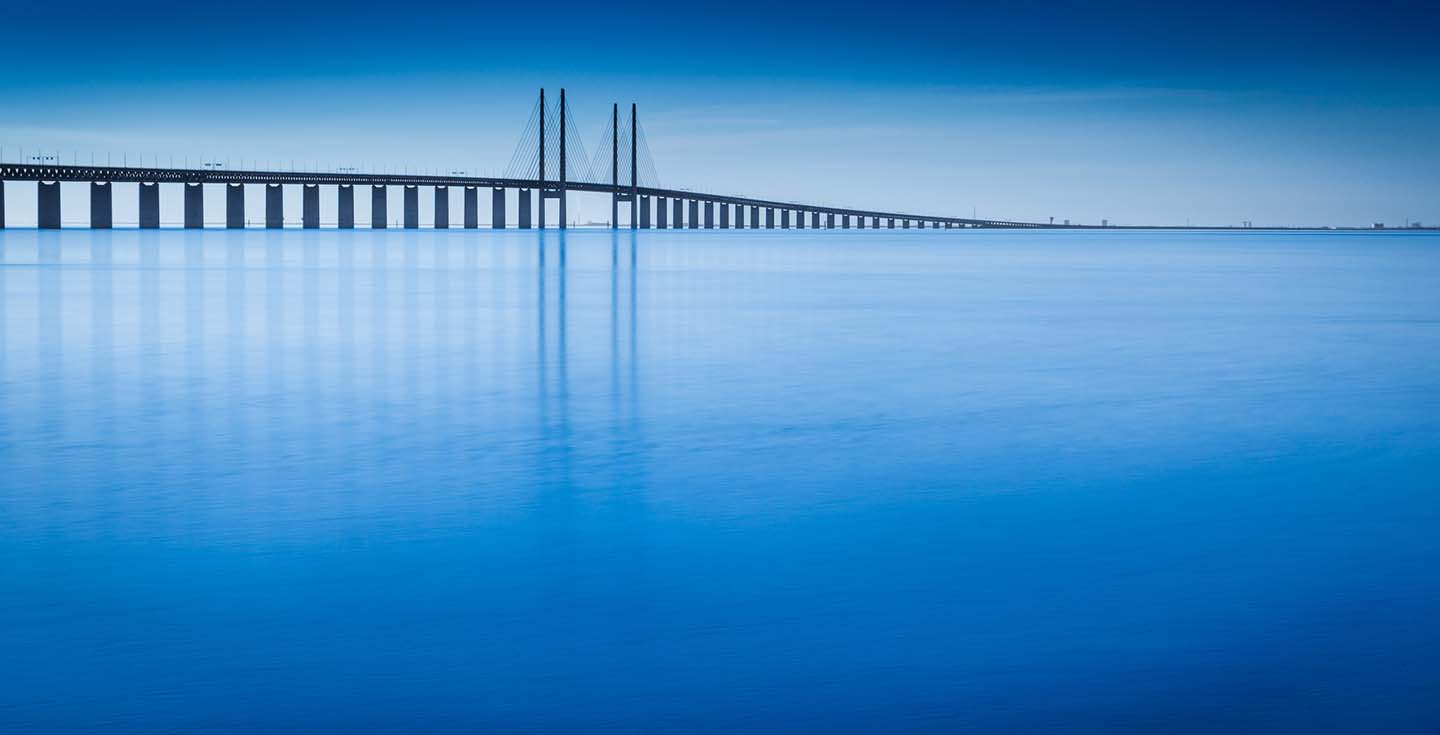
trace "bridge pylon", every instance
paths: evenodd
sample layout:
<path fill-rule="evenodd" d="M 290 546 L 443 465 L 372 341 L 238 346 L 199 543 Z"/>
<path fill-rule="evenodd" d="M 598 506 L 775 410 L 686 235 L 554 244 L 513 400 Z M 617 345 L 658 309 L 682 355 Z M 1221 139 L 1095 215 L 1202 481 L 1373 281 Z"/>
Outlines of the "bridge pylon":
<path fill-rule="evenodd" d="M 541 87 L 539 105 L 539 150 L 537 180 L 537 188 L 539 192 L 538 225 L 540 229 L 546 229 L 546 199 L 557 199 L 559 204 L 559 227 L 563 229 L 567 228 L 567 190 L 568 186 L 567 165 L 567 109 L 565 89 L 561 88 L 559 115 L 559 163 L 558 178 L 552 182 L 547 179 L 546 164 L 546 107 L 545 90 Z"/>

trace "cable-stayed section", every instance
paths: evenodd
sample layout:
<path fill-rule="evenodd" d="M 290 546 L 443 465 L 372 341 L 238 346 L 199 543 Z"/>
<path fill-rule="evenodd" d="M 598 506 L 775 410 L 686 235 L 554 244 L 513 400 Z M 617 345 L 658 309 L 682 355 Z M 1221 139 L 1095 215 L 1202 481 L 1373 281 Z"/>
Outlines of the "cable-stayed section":
<path fill-rule="evenodd" d="M 620 118 L 617 132 L 614 117 L 605 124 L 598 145 L 589 150 L 568 101 L 546 99 L 543 95 L 534 104 L 504 175 L 508 178 L 535 179 L 539 177 L 542 153 L 544 160 L 544 180 L 557 183 L 561 178 L 561 143 L 563 135 L 565 178 L 568 182 L 609 184 L 618 169 L 617 182 L 624 185 L 631 182 L 632 159 L 636 170 L 635 182 L 642 187 L 658 188 L 661 184 L 642 124 L 633 129 L 629 115 Z"/>
<path fill-rule="evenodd" d="M 539 167 L 540 136 L 539 129 L 541 103 L 538 98 L 533 105 L 511 159 L 505 170 L 505 178 L 536 178 Z"/>
<path fill-rule="evenodd" d="M 644 127 L 637 123 L 637 157 L 638 180 L 640 186 L 658 188 L 660 187 L 660 180 L 646 139 Z"/>
<path fill-rule="evenodd" d="M 614 116 L 606 120 L 600 140 L 594 149 L 589 161 L 589 174 L 591 183 L 607 184 L 612 183 L 612 175 L 616 174 L 613 156 L 618 158 L 618 176 L 613 176 L 620 185 L 630 184 L 630 146 L 629 121 L 627 115 L 626 119 L 620 120 L 619 141 L 617 146 L 615 141 Z"/>
<path fill-rule="evenodd" d="M 576 123 L 574 114 L 568 103 L 564 107 L 565 117 L 564 135 L 566 148 L 566 180 L 595 183 L 599 181 L 596 177 L 579 127 Z"/>

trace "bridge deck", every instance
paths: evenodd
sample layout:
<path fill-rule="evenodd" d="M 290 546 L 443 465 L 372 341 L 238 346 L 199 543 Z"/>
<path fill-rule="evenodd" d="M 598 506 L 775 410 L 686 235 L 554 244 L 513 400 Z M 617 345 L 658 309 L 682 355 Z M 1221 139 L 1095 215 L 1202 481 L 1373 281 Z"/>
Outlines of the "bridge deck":
<path fill-rule="evenodd" d="M 542 183 L 534 179 L 444 175 L 254 171 L 242 170 L 24 164 L 0 163 L 0 181 L 225 184 L 255 184 L 491 187 L 510 189 L 537 189 Z M 633 192 L 641 196 L 679 198 L 736 205 L 795 210 L 837 215 L 930 222 L 973 227 L 1034 228 L 1062 227 L 1058 225 L 835 207 L 684 190 L 609 184 L 586 182 L 566 182 L 566 189 L 572 191 L 627 195 Z M 557 181 L 545 181 L 546 188 L 559 186 Z"/>

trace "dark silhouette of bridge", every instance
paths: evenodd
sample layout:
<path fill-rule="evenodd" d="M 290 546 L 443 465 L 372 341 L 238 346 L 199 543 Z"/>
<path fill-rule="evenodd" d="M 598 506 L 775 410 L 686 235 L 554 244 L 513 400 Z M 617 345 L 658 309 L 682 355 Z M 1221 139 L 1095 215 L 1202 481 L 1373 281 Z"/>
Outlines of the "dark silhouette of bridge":
<path fill-rule="evenodd" d="M 605 137 L 593 156 L 586 156 L 562 88 L 558 108 L 547 108 L 543 88 L 504 177 L 344 172 L 237 170 L 220 168 L 66 165 L 50 161 L 0 164 L 0 228 L 4 227 L 4 189 L 6 182 L 37 182 L 37 224 L 42 230 L 61 227 L 61 182 L 90 182 L 90 228 L 113 227 L 113 183 L 139 183 L 139 228 L 160 228 L 160 186 L 177 185 L 183 188 L 183 227 L 204 228 L 204 184 L 225 185 L 226 228 L 246 228 L 245 185 L 264 185 L 265 228 L 282 228 L 286 224 L 283 191 L 286 186 L 301 186 L 301 223 L 304 228 L 320 228 L 320 186 L 338 186 L 336 219 L 339 229 L 355 228 L 355 188 L 371 187 L 371 228 L 386 228 L 389 223 L 389 186 L 402 187 L 402 227 L 419 228 L 419 188 L 434 187 L 433 227 L 450 228 L 450 188 L 463 189 L 463 228 L 478 228 L 480 189 L 491 190 L 491 229 L 508 227 L 507 204 L 514 199 L 518 228 L 546 227 L 545 200 L 558 199 L 560 229 L 567 226 L 567 197 L 570 192 L 592 192 L 611 196 L 611 228 L 620 226 L 622 204 L 628 209 L 630 229 L 921 228 L 991 227 L 996 228 L 1071 227 L 1060 225 L 837 207 L 663 188 L 655 175 L 634 103 L 625 122 L 616 103 Z M 572 145 L 580 150 L 582 158 L 570 156 Z"/>

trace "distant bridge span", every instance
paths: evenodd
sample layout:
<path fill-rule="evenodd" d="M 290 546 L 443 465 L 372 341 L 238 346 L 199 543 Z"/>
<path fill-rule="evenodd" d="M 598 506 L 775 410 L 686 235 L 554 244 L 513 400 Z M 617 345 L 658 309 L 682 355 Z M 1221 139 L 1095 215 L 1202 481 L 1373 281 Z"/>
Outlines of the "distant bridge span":
<path fill-rule="evenodd" d="M 546 132 L 547 115 L 543 89 L 538 104 L 538 131 L 528 131 L 516 153 L 523 167 L 536 175 L 496 177 L 452 175 L 306 171 L 279 171 L 129 166 L 63 165 L 56 163 L 0 163 L 0 227 L 4 227 L 4 182 L 37 182 L 37 223 L 42 230 L 61 227 L 61 182 L 90 182 L 90 227 L 113 227 L 113 183 L 139 183 L 139 227 L 159 228 L 159 186 L 182 185 L 184 193 L 184 227 L 203 228 L 204 184 L 226 185 L 226 227 L 245 228 L 245 184 L 265 186 L 265 227 L 276 228 L 285 226 L 283 186 L 302 187 L 302 227 L 320 227 L 319 186 L 338 186 L 336 221 L 340 228 L 355 228 L 354 193 L 357 187 L 371 186 L 371 228 L 388 227 L 389 186 L 402 187 L 403 227 L 419 228 L 418 188 L 434 187 L 434 228 L 451 226 L 449 188 L 463 189 L 463 228 L 479 228 L 479 189 L 491 189 L 491 228 L 507 228 L 507 192 L 515 191 L 518 228 L 545 227 L 545 199 L 559 199 L 560 228 L 566 228 L 566 197 L 570 191 L 609 194 L 612 200 L 611 228 L 620 226 L 620 205 L 628 205 L 630 228 L 742 229 L 807 228 L 1032 228 L 1071 227 L 1062 225 L 838 207 L 642 185 L 640 177 L 638 122 L 633 104 L 628 127 L 622 130 L 618 106 L 612 107 L 612 127 L 606 134 L 611 147 L 609 182 L 575 175 L 578 169 L 567 154 L 572 135 L 567 134 L 568 113 L 562 89 L 559 115 L 551 119 L 551 135 Z M 629 132 L 628 161 L 621 162 L 622 133 Z M 553 152 L 558 141 L 559 156 L 546 165 L 547 146 Z M 559 120 L 559 135 L 554 135 L 554 121 Z M 538 207 L 533 193 L 540 193 Z"/>

